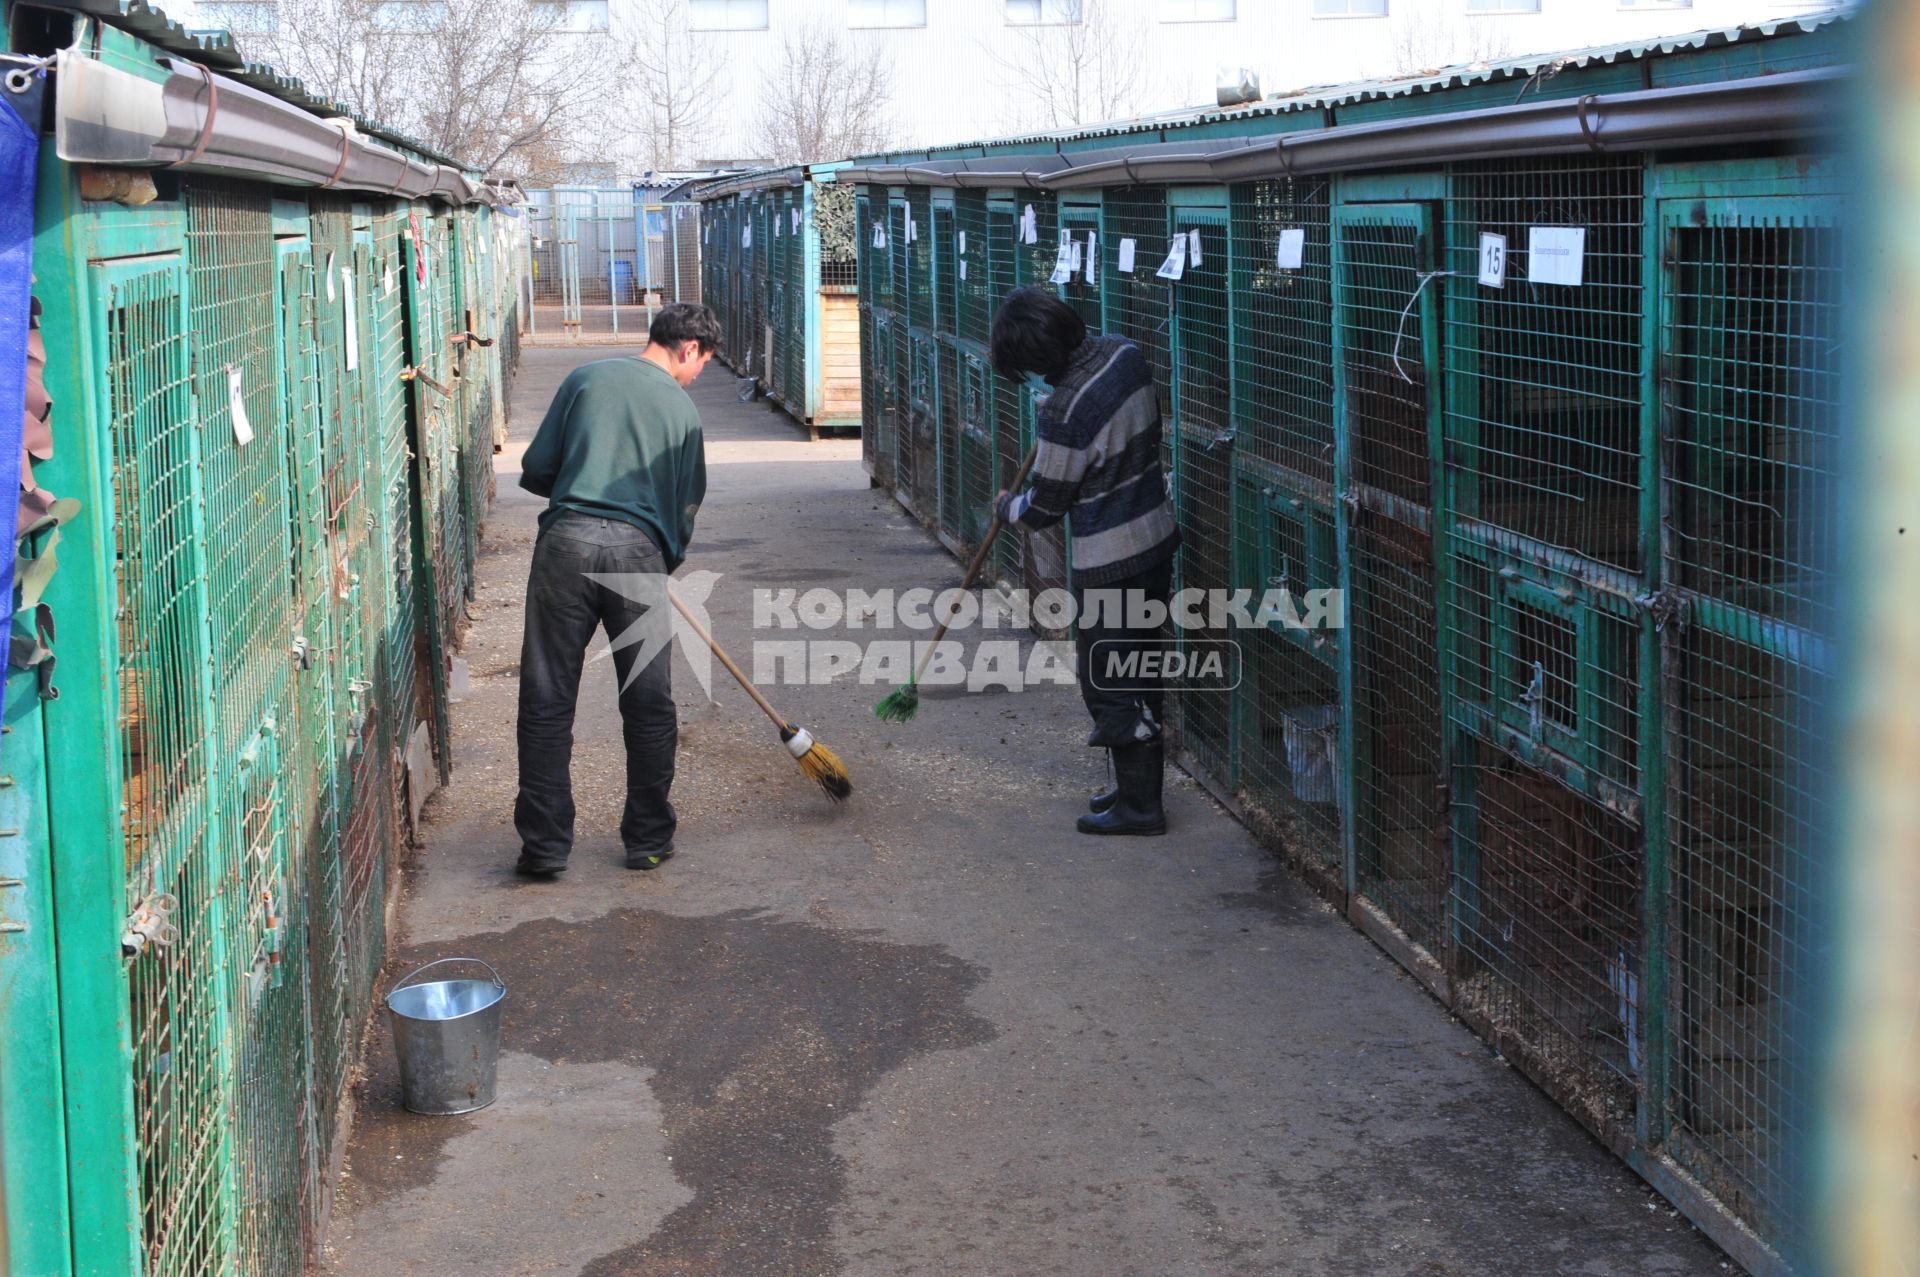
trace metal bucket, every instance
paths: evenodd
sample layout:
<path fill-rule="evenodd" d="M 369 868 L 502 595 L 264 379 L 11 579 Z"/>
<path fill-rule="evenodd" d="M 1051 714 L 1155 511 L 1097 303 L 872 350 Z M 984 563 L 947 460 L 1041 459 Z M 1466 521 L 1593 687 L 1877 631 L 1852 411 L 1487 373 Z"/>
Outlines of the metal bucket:
<path fill-rule="evenodd" d="M 480 959 L 450 958 L 429 963 L 403 978 L 386 996 L 399 1064 L 405 1109 L 422 1114 L 447 1115 L 477 1111 L 495 1100 L 501 1007 L 506 988 L 491 966 Z M 435 966 L 468 961 L 486 967 L 492 980 L 460 979 L 410 985 L 406 982 Z"/>

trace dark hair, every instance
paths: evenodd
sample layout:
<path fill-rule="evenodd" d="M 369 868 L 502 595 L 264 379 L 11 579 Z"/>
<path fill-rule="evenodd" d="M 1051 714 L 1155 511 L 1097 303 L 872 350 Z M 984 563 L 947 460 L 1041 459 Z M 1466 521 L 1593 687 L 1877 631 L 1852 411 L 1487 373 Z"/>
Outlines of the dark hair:
<path fill-rule="evenodd" d="M 1088 336 L 1085 324 L 1075 310 L 1046 288 L 1030 285 L 1015 289 L 1003 300 L 992 322 L 990 336 L 990 357 L 995 368 L 1005 377 L 1014 380 L 1035 372 L 1052 381 L 1064 372 L 1072 356 Z"/>
<path fill-rule="evenodd" d="M 701 303 L 677 302 L 663 307 L 651 321 L 648 334 L 650 343 L 668 347 L 675 347 L 687 341 L 696 341 L 704 354 L 718 350 L 722 343 L 722 334 L 718 319 L 711 308 Z"/>

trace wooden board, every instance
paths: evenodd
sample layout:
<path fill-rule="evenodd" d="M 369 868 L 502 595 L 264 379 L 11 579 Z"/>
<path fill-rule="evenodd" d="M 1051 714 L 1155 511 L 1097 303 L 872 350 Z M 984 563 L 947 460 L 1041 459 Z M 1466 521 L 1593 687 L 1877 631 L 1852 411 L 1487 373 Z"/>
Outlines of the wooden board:
<path fill-rule="evenodd" d="M 859 420 L 862 411 L 861 392 L 858 300 L 856 295 L 825 294 L 821 298 L 821 396 L 818 415 L 820 421 Z"/>

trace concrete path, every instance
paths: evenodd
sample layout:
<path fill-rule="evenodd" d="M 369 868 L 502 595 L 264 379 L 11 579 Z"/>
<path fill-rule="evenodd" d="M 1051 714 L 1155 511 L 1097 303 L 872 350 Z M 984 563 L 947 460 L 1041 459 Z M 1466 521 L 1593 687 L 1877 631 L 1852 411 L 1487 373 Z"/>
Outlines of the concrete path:
<path fill-rule="evenodd" d="M 611 662 L 590 665 L 577 732 L 578 841 L 570 871 L 550 886 L 512 878 L 516 670 L 526 569 L 540 504 L 515 487 L 517 457 L 568 367 L 602 352 L 528 351 L 515 395 L 516 419 L 484 548 L 470 641 L 472 694 L 456 708 L 457 776 L 429 807 L 427 843 L 410 872 L 395 965 L 457 954 L 487 958 L 509 984 L 498 1103 L 474 1116 L 427 1118 L 403 1113 L 384 1017 L 378 1025 L 322 1272 L 337 1277 L 516 1275 L 1278 1274 L 1653 1277 L 1730 1271 L 1716 1250 L 1258 847 L 1188 779 L 1169 777 L 1170 837 L 1095 841 L 1072 833 L 1071 820 L 1103 776 L 1072 689 L 935 696 L 903 727 L 871 718 L 872 686 L 776 688 L 776 702 L 848 760 L 858 793 L 838 811 L 804 780 L 742 693 L 720 682 L 710 705 L 676 656 L 681 731 L 678 858 L 649 875 L 623 869 L 617 832 L 622 768 Z M 811 444 L 784 415 L 738 401 L 718 366 L 695 389 L 707 426 L 711 489 L 688 567 L 724 573 L 710 603 L 723 644 L 750 652 L 750 588 L 954 585 L 962 569 L 864 478 L 855 442 Z"/>

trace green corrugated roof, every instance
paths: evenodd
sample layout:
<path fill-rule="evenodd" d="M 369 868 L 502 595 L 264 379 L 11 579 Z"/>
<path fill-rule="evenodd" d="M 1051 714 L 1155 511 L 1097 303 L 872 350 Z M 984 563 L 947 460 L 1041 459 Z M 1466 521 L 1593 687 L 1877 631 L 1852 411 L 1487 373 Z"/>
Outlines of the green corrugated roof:
<path fill-rule="evenodd" d="M 1804 35 L 1852 16 L 1856 6 L 1850 3 L 1814 13 L 1764 22 L 1678 34 L 1645 41 L 1535 54 L 1489 62 L 1460 65 L 1412 75 L 1376 78 L 1333 85 L 1305 87 L 1268 96 L 1259 102 L 1228 108 L 1213 106 L 1177 108 L 1158 113 L 1083 126 L 917 149 L 901 149 L 858 158 L 858 162 L 886 163 L 898 157 L 940 157 L 969 149 L 1051 147 L 1088 139 L 1107 138 L 1307 112 L 1323 112 L 1367 102 L 1410 97 L 1495 82 L 1519 83 L 1524 90 L 1569 70 L 1708 50 L 1743 42 Z"/>

